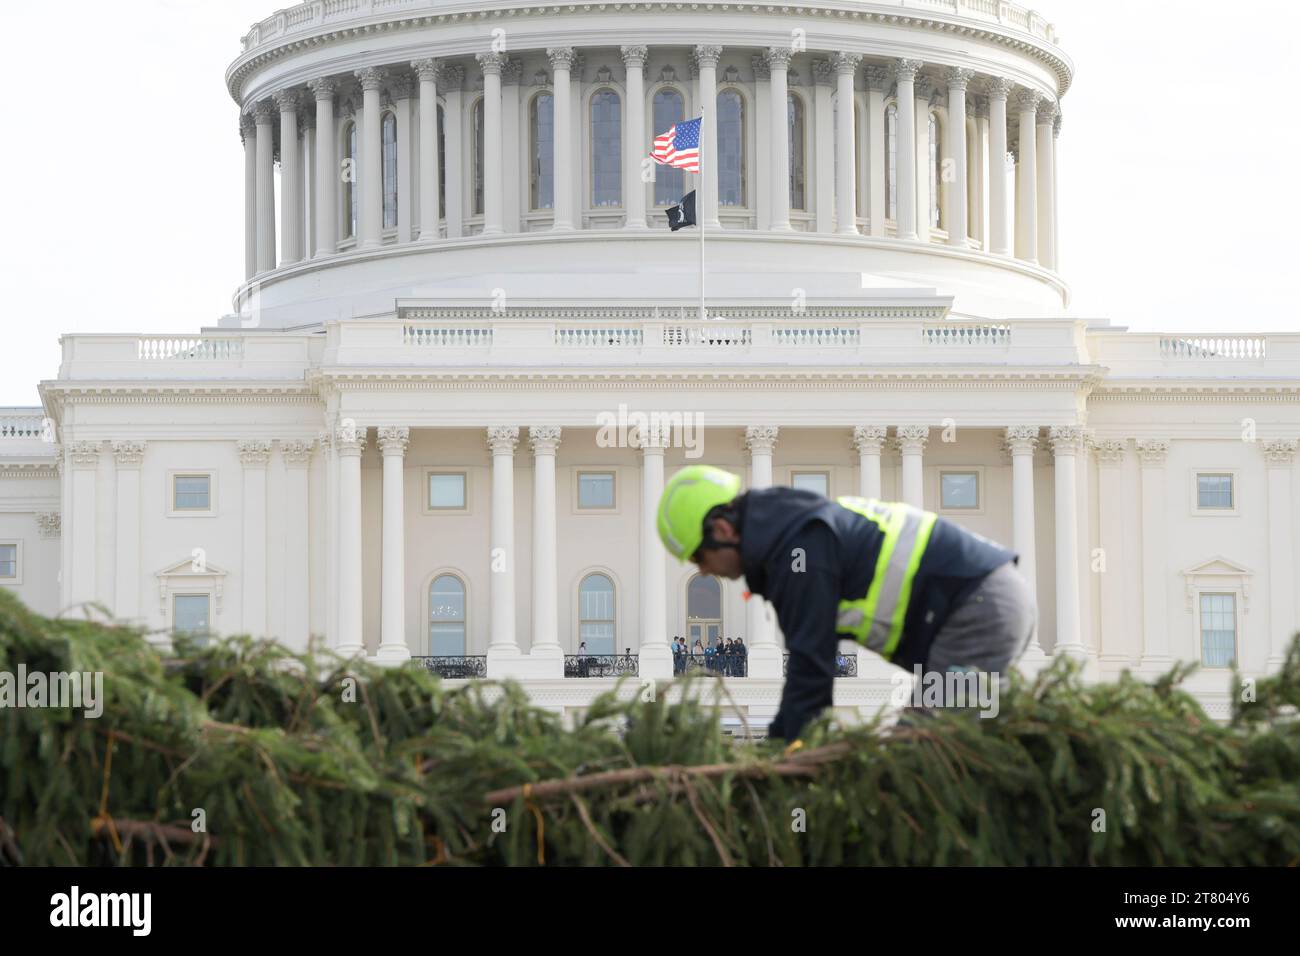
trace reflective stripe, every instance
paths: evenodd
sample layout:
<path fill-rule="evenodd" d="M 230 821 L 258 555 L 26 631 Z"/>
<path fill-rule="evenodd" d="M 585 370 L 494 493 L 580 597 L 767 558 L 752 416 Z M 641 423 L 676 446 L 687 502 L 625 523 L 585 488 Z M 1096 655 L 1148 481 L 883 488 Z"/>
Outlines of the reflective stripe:
<path fill-rule="evenodd" d="M 870 499 L 844 497 L 837 500 L 840 505 L 876 523 L 884 536 L 877 559 L 871 584 L 865 598 L 840 601 L 837 628 L 888 659 L 895 651 L 900 641 L 915 578 L 936 520 L 936 515 L 901 503 L 885 503 Z"/>

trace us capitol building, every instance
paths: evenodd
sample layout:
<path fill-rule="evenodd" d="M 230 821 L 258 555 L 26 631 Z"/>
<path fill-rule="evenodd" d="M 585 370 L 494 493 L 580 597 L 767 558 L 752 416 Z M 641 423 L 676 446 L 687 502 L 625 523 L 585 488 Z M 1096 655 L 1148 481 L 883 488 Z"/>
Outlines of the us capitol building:
<path fill-rule="evenodd" d="M 508 0 L 311 0 L 254 24 L 226 75 L 243 147 L 245 275 L 229 314 L 186 335 L 65 334 L 59 378 L 40 383 L 41 408 L 0 409 L 0 582 L 42 614 L 83 613 L 91 602 L 164 638 L 175 630 L 265 635 L 399 664 L 414 658 L 449 677 L 520 677 L 538 704 L 575 715 L 622 673 L 671 678 L 670 639 L 745 639 L 747 676 L 727 679 L 729 719 L 767 720 L 779 703 L 784 651 L 770 606 L 666 556 L 652 528 L 664 476 L 696 460 L 732 469 L 752 488 L 776 483 L 910 501 L 1015 547 L 1037 596 L 1041 623 L 1026 668 L 1069 654 L 1094 678 L 1159 674 L 1181 659 L 1204 664 L 1189 685 L 1217 717 L 1228 713 L 1229 666 L 1257 676 L 1278 668 L 1298 621 L 1296 448 L 1300 430 L 1300 334 L 1252 334 L 1245 316 L 1222 334 L 1141 333 L 1069 314 L 1057 200 L 1063 100 L 1075 73 L 1051 23 L 1003 0 L 515 3 Z M 835 703 L 841 716 L 870 713 L 889 696 L 891 667 L 844 644 Z M 653 136 L 703 113 L 701 176 L 650 163 Z M 698 184 L 708 311 L 701 320 L 698 230 L 669 231 L 664 211 Z"/>

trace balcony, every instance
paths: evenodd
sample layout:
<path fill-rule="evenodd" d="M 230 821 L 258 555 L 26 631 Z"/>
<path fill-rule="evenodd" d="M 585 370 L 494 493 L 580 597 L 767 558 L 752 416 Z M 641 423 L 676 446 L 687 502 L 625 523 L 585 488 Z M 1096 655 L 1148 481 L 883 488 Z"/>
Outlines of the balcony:
<path fill-rule="evenodd" d="M 564 677 L 569 678 L 616 678 L 626 676 L 638 676 L 638 656 L 630 654 L 623 655 L 566 655 L 564 659 Z"/>
<path fill-rule="evenodd" d="M 426 656 L 424 657 L 411 657 L 412 666 L 420 666 L 444 679 L 487 679 L 487 656 Z"/>
<path fill-rule="evenodd" d="M 837 654 L 836 658 L 835 673 L 835 678 L 852 678 L 858 676 L 857 659 L 856 655 Z M 790 656 L 789 652 L 783 652 L 783 676 L 788 676 L 788 669 Z"/>

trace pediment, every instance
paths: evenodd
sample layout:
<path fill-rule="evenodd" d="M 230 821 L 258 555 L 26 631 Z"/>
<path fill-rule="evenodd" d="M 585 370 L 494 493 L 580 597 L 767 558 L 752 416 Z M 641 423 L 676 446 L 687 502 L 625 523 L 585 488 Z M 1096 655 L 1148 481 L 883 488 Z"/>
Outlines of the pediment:
<path fill-rule="evenodd" d="M 1188 576 L 1244 576 L 1253 575 L 1253 571 L 1248 568 L 1221 556 L 1216 556 L 1189 568 L 1185 569 L 1182 573 Z"/>

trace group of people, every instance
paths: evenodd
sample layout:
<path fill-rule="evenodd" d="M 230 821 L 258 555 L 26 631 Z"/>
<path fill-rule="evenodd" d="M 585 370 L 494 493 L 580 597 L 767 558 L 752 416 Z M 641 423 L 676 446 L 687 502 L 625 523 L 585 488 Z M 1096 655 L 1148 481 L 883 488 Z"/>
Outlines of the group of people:
<path fill-rule="evenodd" d="M 688 646 L 687 639 L 677 635 L 672 643 L 675 675 L 683 675 L 692 667 L 703 667 L 706 671 L 722 676 L 744 677 L 747 672 L 747 649 L 742 639 L 722 639 L 706 646 L 698 638 L 692 646 Z"/>

